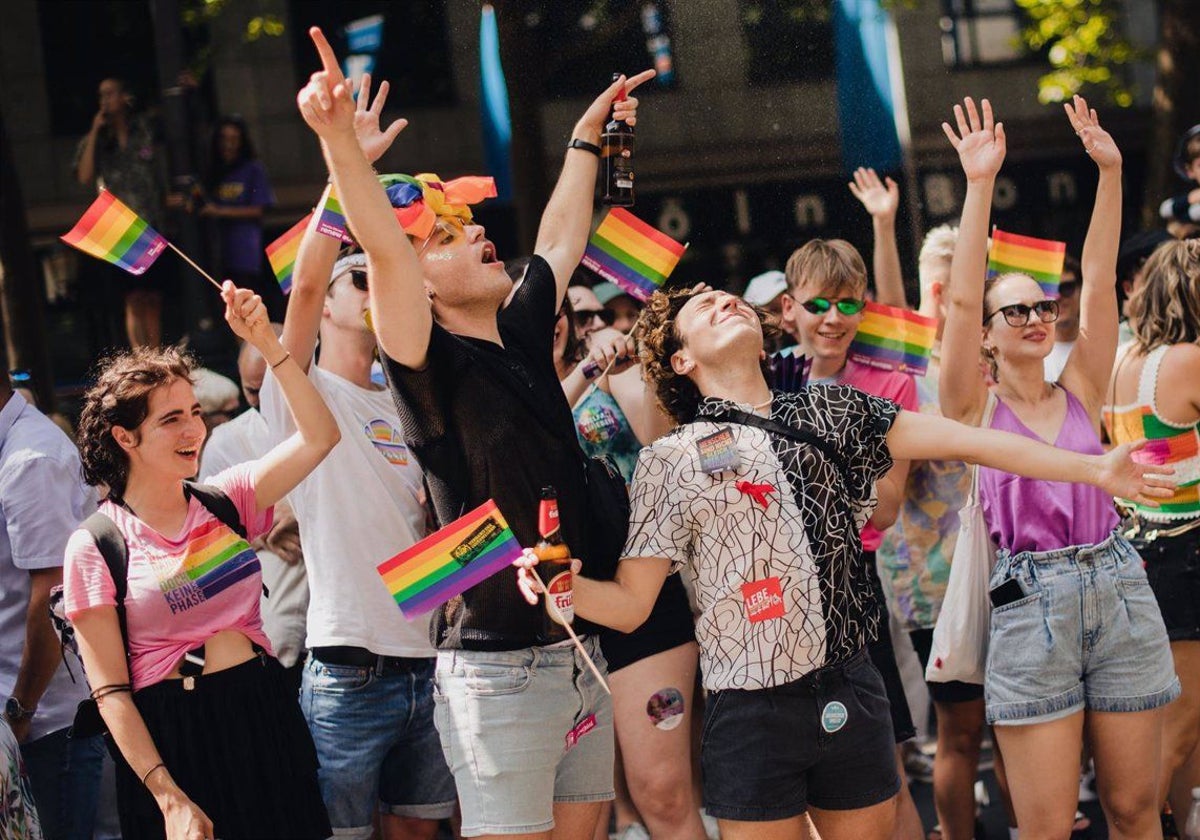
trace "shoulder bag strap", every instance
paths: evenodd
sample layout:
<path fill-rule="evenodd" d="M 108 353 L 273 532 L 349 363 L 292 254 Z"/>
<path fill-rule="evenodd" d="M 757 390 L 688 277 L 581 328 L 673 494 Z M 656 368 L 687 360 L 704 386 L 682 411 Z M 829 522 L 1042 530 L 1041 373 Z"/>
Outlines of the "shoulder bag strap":
<path fill-rule="evenodd" d="M 123 644 L 128 657 L 128 636 L 124 601 L 127 594 L 128 550 L 124 537 L 111 517 L 98 510 L 87 518 L 80 526 L 91 534 L 99 551 L 104 559 L 114 584 L 115 594 L 115 606 Z"/>
<path fill-rule="evenodd" d="M 235 505 L 225 492 L 216 486 L 187 481 L 184 482 L 185 494 L 196 499 L 216 518 L 244 539 L 247 539 L 248 532 Z"/>

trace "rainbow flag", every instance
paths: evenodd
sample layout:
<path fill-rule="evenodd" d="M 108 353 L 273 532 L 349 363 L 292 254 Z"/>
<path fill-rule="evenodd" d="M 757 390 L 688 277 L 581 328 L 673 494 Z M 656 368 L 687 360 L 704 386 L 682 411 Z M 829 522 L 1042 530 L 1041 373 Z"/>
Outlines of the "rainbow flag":
<path fill-rule="evenodd" d="M 325 200 L 318 209 L 319 217 L 317 230 L 321 234 L 338 239 L 345 243 L 352 243 L 353 239 L 349 235 L 344 212 L 336 195 L 334 187 L 331 186 Z"/>
<path fill-rule="evenodd" d="M 687 246 L 677 242 L 622 208 L 612 208 L 608 212 L 589 241 L 582 260 L 584 266 L 600 275 L 604 279 L 617 285 L 637 300 L 644 302 L 656 291 L 661 288 L 676 266 Z"/>
<path fill-rule="evenodd" d="M 410 619 L 430 611 L 510 565 L 520 554 L 522 549 L 505 519 L 492 499 L 474 510 L 378 566 L 377 570 L 405 617 Z"/>
<path fill-rule="evenodd" d="M 112 263 L 134 275 L 141 275 L 152 265 L 167 245 L 167 241 L 127 206 L 105 189 L 100 194 L 71 231 L 61 237 L 62 241 L 90 255 Z"/>
<path fill-rule="evenodd" d="M 868 302 L 861 323 L 849 349 L 849 356 L 860 363 L 918 376 L 925 376 L 936 337 L 937 319 L 920 315 L 910 310 Z"/>
<path fill-rule="evenodd" d="M 268 261 L 284 295 L 290 294 L 292 286 L 292 277 L 300 243 L 312 216 L 311 212 L 265 248 Z"/>
<path fill-rule="evenodd" d="M 1066 243 L 1009 233 L 994 227 L 987 269 L 989 277 L 1008 272 L 1026 273 L 1036 280 L 1047 296 L 1056 297 L 1064 263 Z"/>

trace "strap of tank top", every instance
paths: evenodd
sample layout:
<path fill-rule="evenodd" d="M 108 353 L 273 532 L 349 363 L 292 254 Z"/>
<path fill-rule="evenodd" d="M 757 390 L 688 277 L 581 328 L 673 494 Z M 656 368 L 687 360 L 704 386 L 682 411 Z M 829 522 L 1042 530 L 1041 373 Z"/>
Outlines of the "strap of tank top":
<path fill-rule="evenodd" d="M 1156 395 L 1158 375 L 1162 361 L 1170 347 L 1169 345 L 1163 345 L 1156 348 L 1146 355 L 1145 361 L 1139 376 L 1137 398 L 1139 405 L 1149 406 L 1155 417 L 1160 415 L 1157 406 Z"/>
<path fill-rule="evenodd" d="M 981 429 L 989 429 L 999 401 L 991 389 L 988 389 L 986 402 L 980 425 Z M 979 501 L 979 465 L 971 465 L 971 482 L 968 501 L 968 505 L 977 505 Z"/>

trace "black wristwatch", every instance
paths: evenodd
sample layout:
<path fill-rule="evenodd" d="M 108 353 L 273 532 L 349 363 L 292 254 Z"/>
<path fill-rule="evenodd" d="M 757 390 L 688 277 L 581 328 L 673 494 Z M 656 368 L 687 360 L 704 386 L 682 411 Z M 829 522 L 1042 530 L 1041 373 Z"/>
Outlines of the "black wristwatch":
<path fill-rule="evenodd" d="M 589 142 L 585 140 L 577 138 L 573 138 L 567 145 L 567 149 L 578 149 L 589 152 L 599 157 L 601 154 L 601 148 L 595 144 Z"/>
<path fill-rule="evenodd" d="M 10 723 L 16 723 L 33 717 L 36 711 L 36 706 L 31 709 L 25 708 L 16 697 L 9 697 L 6 702 L 4 711 L 6 717 Z"/>

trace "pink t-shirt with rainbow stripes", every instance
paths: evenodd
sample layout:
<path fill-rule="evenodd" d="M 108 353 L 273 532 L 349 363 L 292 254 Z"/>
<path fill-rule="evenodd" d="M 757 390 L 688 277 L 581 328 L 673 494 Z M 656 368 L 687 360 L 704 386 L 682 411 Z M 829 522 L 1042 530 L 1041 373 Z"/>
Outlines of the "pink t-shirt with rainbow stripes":
<path fill-rule="evenodd" d="M 219 521 L 193 497 L 181 532 L 175 537 L 164 537 L 125 509 L 106 500 L 99 509 L 113 519 L 128 544 L 128 591 L 125 604 L 129 640 L 131 679 L 135 690 L 154 684 L 170 674 L 184 654 L 222 630 L 237 630 L 270 652 L 270 643 L 263 631 L 259 607 L 262 588 L 260 562 L 248 542 Z M 106 564 L 90 533 L 81 529 L 74 532 L 67 544 L 64 568 L 64 598 L 68 619 L 93 606 L 115 606 L 115 586 Z M 235 505 L 252 542 L 271 528 L 273 509 L 257 513 L 251 462 L 232 467 L 206 482 L 223 490 Z"/>

